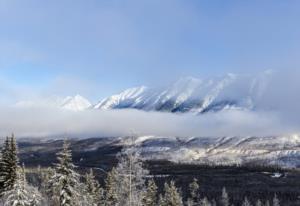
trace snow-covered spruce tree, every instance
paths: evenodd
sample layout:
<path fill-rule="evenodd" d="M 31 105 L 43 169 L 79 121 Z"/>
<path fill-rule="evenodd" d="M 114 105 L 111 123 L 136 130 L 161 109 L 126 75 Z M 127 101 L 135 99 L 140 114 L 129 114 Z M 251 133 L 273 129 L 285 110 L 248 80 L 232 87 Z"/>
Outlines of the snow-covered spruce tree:
<path fill-rule="evenodd" d="M 9 148 L 10 142 L 8 137 L 7 137 L 2 147 L 1 153 L 0 168 L 0 197 L 5 190 L 4 186 L 4 182 L 6 181 L 8 177 L 8 173 L 9 157 Z"/>
<path fill-rule="evenodd" d="M 117 172 L 115 168 L 112 168 L 112 169 L 107 175 L 105 182 L 105 205 L 108 206 L 113 206 L 117 205 L 119 199 L 118 196 L 117 192 L 118 188 L 118 176 Z"/>
<path fill-rule="evenodd" d="M 277 196 L 277 194 L 275 194 L 273 198 L 273 206 L 280 206 L 280 204 L 279 200 Z"/>
<path fill-rule="evenodd" d="M 161 206 L 167 205 L 165 203 L 165 202 L 164 198 L 162 194 L 159 194 L 158 199 L 158 205 Z"/>
<path fill-rule="evenodd" d="M 270 203 L 268 199 L 265 203 L 265 206 L 270 206 Z"/>
<path fill-rule="evenodd" d="M 12 135 L 11 139 L 10 137 L 9 157 L 8 174 L 8 178 L 4 184 L 4 187 L 9 189 L 12 185 L 13 186 L 17 178 L 17 172 L 19 160 L 17 154 L 17 147 L 16 140 L 13 134 Z"/>
<path fill-rule="evenodd" d="M 257 206 L 263 206 L 261 200 L 257 200 L 256 205 Z"/>
<path fill-rule="evenodd" d="M 55 167 L 55 173 L 50 181 L 51 187 L 53 187 L 53 191 L 54 195 L 53 200 L 58 199 L 58 205 L 63 206 L 74 206 L 81 205 L 81 200 L 79 190 L 80 189 L 79 185 L 79 174 L 74 170 L 75 166 L 72 162 L 72 156 L 71 151 L 69 148 L 69 144 L 65 139 L 63 146 L 63 150 L 57 154 L 58 163 Z M 57 205 L 56 201 L 51 203 L 53 205 Z"/>
<path fill-rule="evenodd" d="M 228 194 L 225 187 L 223 187 L 222 192 L 221 200 L 220 201 L 222 206 L 229 206 L 230 205 L 229 198 Z"/>
<path fill-rule="evenodd" d="M 183 206 L 182 197 L 180 193 L 176 187 L 174 181 L 171 181 L 170 184 L 166 183 L 165 182 L 164 189 L 164 195 L 160 201 L 162 205 L 160 206 Z"/>
<path fill-rule="evenodd" d="M 121 153 L 119 157 L 119 162 L 116 168 L 118 185 L 117 190 L 118 204 L 124 206 L 138 206 L 142 205 L 142 200 L 145 193 L 146 188 L 145 183 L 145 177 L 149 174 L 148 170 L 144 169 L 140 158 L 138 153 L 133 149 L 127 149 Z"/>
<path fill-rule="evenodd" d="M 51 177 L 53 177 L 55 173 L 54 169 L 53 169 L 49 167 L 49 168 L 46 169 L 40 173 L 40 181 L 41 179 L 40 187 L 39 189 L 42 194 L 45 197 L 49 197 L 47 196 L 51 197 L 52 195 L 52 193 L 50 189 L 51 185 L 50 187 L 50 181 Z"/>
<path fill-rule="evenodd" d="M 60 189 L 57 185 L 53 177 L 56 177 L 56 172 L 54 169 L 50 168 L 48 168 L 47 172 L 49 172 L 49 177 L 48 182 L 46 182 L 46 178 L 44 183 L 45 189 L 45 190 L 41 192 L 45 195 L 48 205 L 52 206 L 59 205 L 59 195 Z"/>
<path fill-rule="evenodd" d="M 17 146 L 16 141 L 14 135 L 11 135 L 13 136 L 9 138 L 7 137 L 4 143 L 4 145 L 2 151 L 0 177 L 1 194 L 6 191 L 11 189 L 13 186 L 17 178 L 18 159 L 17 154 Z"/>
<path fill-rule="evenodd" d="M 97 181 L 92 169 L 90 169 L 90 172 L 85 175 L 85 180 L 86 180 L 85 184 L 86 192 L 91 198 L 93 203 L 93 205 L 95 205 L 99 206 L 104 205 L 104 192 L 100 185 L 98 181 Z"/>
<path fill-rule="evenodd" d="M 93 198 L 92 195 L 91 195 L 87 192 L 86 185 L 85 183 L 81 183 L 81 181 L 78 185 L 78 191 L 77 191 L 79 195 L 78 196 L 76 199 L 77 199 L 78 206 L 97 206 L 97 204 Z"/>
<path fill-rule="evenodd" d="M 208 197 L 205 197 L 201 200 L 200 205 L 203 206 L 212 206 L 212 205 L 207 198 Z"/>
<path fill-rule="evenodd" d="M 251 204 L 246 196 L 242 204 L 242 206 L 251 206 Z"/>
<path fill-rule="evenodd" d="M 211 202 L 211 205 L 213 206 L 217 206 L 216 200 L 214 198 Z"/>
<path fill-rule="evenodd" d="M 155 181 L 152 179 L 150 179 L 147 184 L 147 190 L 146 190 L 144 195 L 143 196 L 142 205 L 145 206 L 156 206 L 157 204 L 157 188 L 158 190 L 156 183 L 155 185 Z"/>
<path fill-rule="evenodd" d="M 22 168 L 18 168 L 17 173 L 17 177 L 14 184 L 12 188 L 4 193 L 4 205 L 7 206 L 41 206 L 42 199 L 41 195 L 36 188 L 33 187 L 28 185 L 26 179 L 25 174 L 25 170 L 24 165 Z"/>
<path fill-rule="evenodd" d="M 192 183 L 190 183 L 189 188 L 190 194 L 190 198 L 188 198 L 187 203 L 187 205 L 191 206 L 196 205 L 199 200 L 197 199 L 199 199 L 198 194 L 199 185 L 197 181 L 198 180 L 194 178 Z"/>

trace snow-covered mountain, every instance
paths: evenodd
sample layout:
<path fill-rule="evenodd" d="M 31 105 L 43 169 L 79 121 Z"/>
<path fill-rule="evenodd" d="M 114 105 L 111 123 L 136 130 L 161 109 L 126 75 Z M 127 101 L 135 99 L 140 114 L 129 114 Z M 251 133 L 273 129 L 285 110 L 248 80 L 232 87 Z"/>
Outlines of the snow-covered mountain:
<path fill-rule="evenodd" d="M 18 102 L 13 106 L 20 107 L 39 107 L 56 108 L 60 108 L 69 110 L 74 111 L 82 111 L 87 109 L 91 107 L 92 105 L 87 99 L 79 95 L 75 95 L 77 96 L 68 96 L 64 98 L 56 96 L 51 96 L 50 98 L 35 100 L 37 101 L 28 100 L 30 101 L 22 101 Z"/>
<path fill-rule="evenodd" d="M 255 102 L 263 95 L 269 73 L 265 73 L 257 77 L 241 76 L 233 74 L 229 74 L 223 77 L 208 79 L 198 79 L 190 77 L 180 79 L 172 85 L 162 88 L 149 88 L 144 86 L 128 89 L 118 94 L 111 96 L 100 101 L 92 108 L 105 110 L 114 109 L 133 108 L 148 111 L 183 112 L 204 113 L 210 111 L 218 111 L 226 109 L 252 109 L 256 106 Z"/>
<path fill-rule="evenodd" d="M 92 105 L 88 100 L 83 97 L 79 95 L 77 95 L 73 97 L 68 97 L 64 99 L 63 104 L 62 102 L 61 107 L 69 110 L 76 111 L 81 111 L 90 108 Z"/>
<path fill-rule="evenodd" d="M 147 111 L 154 111 L 178 113 L 182 113 L 189 112 L 197 114 L 202 113 L 236 109 L 243 110 L 248 110 L 255 109 L 261 101 L 260 100 L 265 94 L 268 87 L 269 80 L 271 75 L 268 71 L 257 76 L 252 76 L 229 74 L 221 77 L 206 79 L 199 79 L 191 77 L 182 78 L 170 85 L 160 88 L 143 86 L 127 89 L 120 93 L 106 98 L 93 105 L 86 99 L 79 95 L 62 98 L 55 96 L 43 100 L 35 101 L 23 101 L 16 104 L 18 106 L 34 106 L 39 105 L 64 108 L 69 110 L 80 111 L 87 109 L 114 110 L 112 109 L 135 109 Z"/>
<path fill-rule="evenodd" d="M 300 167 L 300 135 L 289 135 L 287 136 L 259 137 L 223 137 L 219 138 L 203 137 L 182 138 L 172 137 L 143 136 L 132 139 L 133 138 L 120 138 L 119 144 L 124 145 L 135 145 L 136 149 L 141 153 L 144 158 L 151 159 L 170 160 L 176 162 L 191 162 L 198 163 L 221 164 L 228 165 L 232 164 L 253 163 L 257 164 L 260 163 L 268 165 L 268 164 L 279 165 L 286 167 Z"/>

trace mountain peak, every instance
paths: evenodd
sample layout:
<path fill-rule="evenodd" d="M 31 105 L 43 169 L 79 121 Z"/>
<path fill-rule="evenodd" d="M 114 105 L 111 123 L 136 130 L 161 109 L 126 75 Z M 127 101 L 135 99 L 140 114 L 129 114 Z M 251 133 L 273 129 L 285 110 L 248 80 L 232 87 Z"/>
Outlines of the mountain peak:
<path fill-rule="evenodd" d="M 91 107 L 92 104 L 85 98 L 79 95 L 74 95 L 76 96 L 68 96 L 64 98 L 57 96 L 52 96 L 48 98 L 35 100 L 36 101 L 30 100 L 20 101 L 15 104 L 16 107 L 36 107 L 55 108 L 61 108 L 74 111 L 81 111 Z"/>
<path fill-rule="evenodd" d="M 118 94 L 113 95 L 110 97 L 104 99 L 98 103 L 93 107 L 96 109 L 112 109 L 116 107 L 117 106 L 122 106 L 122 103 L 128 103 L 133 100 L 138 100 L 139 96 L 143 94 L 147 89 L 147 87 L 143 86 L 139 86 L 141 87 L 135 87 L 127 89 L 122 92 Z"/>
<path fill-rule="evenodd" d="M 65 98 L 65 99 L 61 106 L 63 108 L 74 111 L 81 111 L 86 109 L 90 107 L 91 107 L 92 104 L 85 98 L 78 94 L 73 97 L 69 97 Z"/>

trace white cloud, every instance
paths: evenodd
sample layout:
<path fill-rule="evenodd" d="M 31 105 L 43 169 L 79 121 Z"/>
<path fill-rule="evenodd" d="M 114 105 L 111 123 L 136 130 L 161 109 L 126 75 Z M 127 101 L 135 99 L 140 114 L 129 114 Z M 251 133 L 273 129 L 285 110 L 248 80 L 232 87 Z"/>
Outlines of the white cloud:
<path fill-rule="evenodd" d="M 248 111 L 234 110 L 225 111 L 218 113 L 210 113 L 199 116 L 188 114 L 181 115 L 177 114 L 150 112 L 145 112 L 133 110 L 122 110 L 108 111 L 92 110 L 81 112 L 73 112 L 60 109 L 38 108 L 10 108 L 1 108 L 0 129 L 0 135 L 4 136 L 13 132 L 19 137 L 41 137 L 52 136 L 61 137 L 65 136 L 74 137 L 94 137 L 130 135 L 134 130 L 137 134 L 144 135 L 154 135 L 181 136 L 185 137 L 190 136 L 246 136 L 250 135 L 263 136 L 298 132 L 291 126 L 284 125 L 276 114 L 268 113 L 257 113 Z"/>

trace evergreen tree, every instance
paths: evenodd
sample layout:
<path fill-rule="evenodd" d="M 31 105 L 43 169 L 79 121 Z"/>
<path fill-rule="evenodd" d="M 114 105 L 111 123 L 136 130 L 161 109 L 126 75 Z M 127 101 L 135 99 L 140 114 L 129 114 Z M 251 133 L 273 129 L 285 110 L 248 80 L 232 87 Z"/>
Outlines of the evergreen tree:
<path fill-rule="evenodd" d="M 161 193 L 159 196 L 159 198 L 158 205 L 161 206 L 166 206 L 166 202 L 165 199 Z"/>
<path fill-rule="evenodd" d="M 270 203 L 268 199 L 265 204 L 265 206 L 270 206 Z"/>
<path fill-rule="evenodd" d="M 97 202 L 96 202 L 91 194 L 87 191 L 86 185 L 87 184 L 79 182 L 81 183 L 78 183 L 78 188 L 76 192 L 78 193 L 78 197 L 76 198 L 75 196 L 77 203 L 77 205 L 80 206 L 97 206 Z"/>
<path fill-rule="evenodd" d="M 2 188 L 0 192 L 2 193 L 5 191 L 9 190 L 13 187 L 15 182 L 17 178 L 18 158 L 17 155 L 17 146 L 16 141 L 14 136 L 13 134 L 11 138 L 6 138 L 2 151 L 1 167 L 0 174 L 0 184 L 1 188 Z"/>
<path fill-rule="evenodd" d="M 222 190 L 221 205 L 224 206 L 229 206 L 230 204 L 228 194 L 225 187 L 224 186 Z"/>
<path fill-rule="evenodd" d="M 41 184 L 40 190 L 49 205 L 59 205 L 59 188 L 55 186 L 55 183 L 53 177 L 57 176 L 56 175 L 56 171 L 53 169 L 49 167 L 42 173 Z"/>
<path fill-rule="evenodd" d="M 251 206 L 251 204 L 246 196 L 242 205 L 243 206 Z"/>
<path fill-rule="evenodd" d="M 9 155 L 10 141 L 8 137 L 7 137 L 3 145 L 1 153 L 0 170 L 0 194 L 1 194 L 5 191 L 4 184 L 7 181 L 8 177 L 9 173 L 8 175 L 9 169 L 8 170 L 9 162 Z"/>
<path fill-rule="evenodd" d="M 200 205 L 203 206 L 212 206 L 208 199 L 206 198 L 208 197 L 205 197 L 201 200 Z"/>
<path fill-rule="evenodd" d="M 196 204 L 198 200 L 198 192 L 199 186 L 197 181 L 198 180 L 194 178 L 192 183 L 189 185 L 190 197 L 191 198 L 188 198 L 187 204 L 190 206 L 196 205 Z"/>
<path fill-rule="evenodd" d="M 256 205 L 257 206 L 262 206 L 262 204 L 261 200 L 257 200 Z"/>
<path fill-rule="evenodd" d="M 194 206 L 195 205 L 194 201 L 190 198 L 189 197 L 186 203 L 187 206 Z"/>
<path fill-rule="evenodd" d="M 116 168 L 118 185 L 117 189 L 118 203 L 123 206 L 138 206 L 142 205 L 143 196 L 145 193 L 146 188 L 145 183 L 145 177 L 149 172 L 143 168 L 142 162 L 140 158 L 138 153 L 133 150 L 135 149 L 128 149 L 121 153 L 119 158 L 119 162 Z"/>
<path fill-rule="evenodd" d="M 147 190 L 145 192 L 142 203 L 143 203 L 143 206 L 156 206 L 157 204 L 157 186 L 152 178 L 150 181 L 149 179 L 147 186 Z"/>
<path fill-rule="evenodd" d="M 45 196 L 52 196 L 52 192 L 50 190 L 50 183 L 51 177 L 53 177 L 55 173 L 54 169 L 53 169 L 49 167 L 45 170 L 40 172 L 40 189 L 41 193 Z"/>
<path fill-rule="evenodd" d="M 5 187 L 8 188 L 9 188 L 13 185 L 17 178 L 17 172 L 19 160 L 18 161 L 17 150 L 17 145 L 16 140 L 13 134 L 10 140 L 10 151 L 9 168 L 9 177 L 6 183 L 5 182 Z"/>
<path fill-rule="evenodd" d="M 273 198 L 273 206 L 280 206 L 280 205 L 279 198 L 278 200 L 276 193 Z"/>
<path fill-rule="evenodd" d="M 211 203 L 212 206 L 217 206 L 216 200 L 214 198 Z"/>
<path fill-rule="evenodd" d="M 69 148 L 69 144 L 65 139 L 63 146 L 63 150 L 57 154 L 58 164 L 56 164 L 54 176 L 51 179 L 51 186 L 56 189 L 54 189 L 54 195 L 59 196 L 59 205 L 62 206 L 71 206 L 80 205 L 80 199 L 81 201 L 79 190 L 80 189 L 79 185 L 79 174 L 74 170 L 75 168 L 74 164 L 72 162 L 72 156 L 71 151 Z"/>
<path fill-rule="evenodd" d="M 99 206 L 104 204 L 104 199 L 103 192 L 104 194 L 102 187 L 101 189 L 100 185 L 96 179 L 95 174 L 94 176 L 93 171 L 94 170 L 90 169 L 90 172 L 85 175 L 86 185 L 86 191 L 88 195 L 92 198 L 93 205 L 99 205 Z"/>
<path fill-rule="evenodd" d="M 23 168 L 19 168 L 17 171 L 17 178 L 12 188 L 4 193 L 4 196 L 5 206 L 40 206 L 42 201 L 42 198 L 40 194 L 37 189 L 27 185 L 27 183 L 25 175 L 25 169 L 23 165 Z"/>
<path fill-rule="evenodd" d="M 118 178 L 116 169 L 115 168 L 111 168 L 113 169 L 108 173 L 105 183 L 105 205 L 108 206 L 113 206 L 117 205 L 119 199 L 118 198 L 117 192 L 118 188 L 118 182 L 117 178 Z"/>
<path fill-rule="evenodd" d="M 175 185 L 174 181 L 171 181 L 170 184 L 166 183 L 165 182 L 164 191 L 164 197 L 162 199 L 162 203 L 165 204 L 161 206 L 181 206 L 183 205 L 182 198 L 178 190 Z"/>

